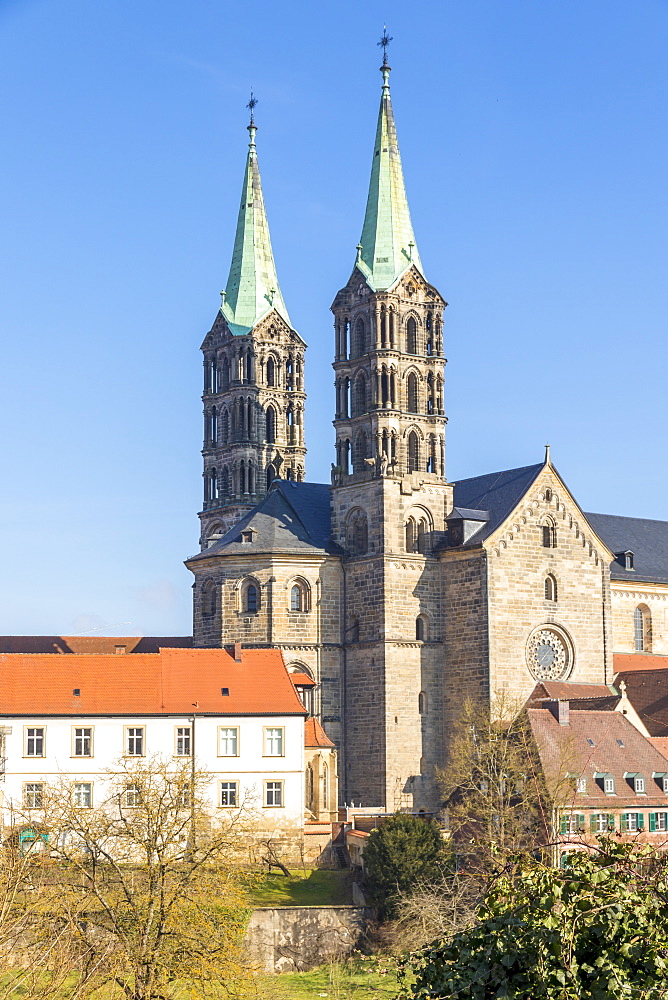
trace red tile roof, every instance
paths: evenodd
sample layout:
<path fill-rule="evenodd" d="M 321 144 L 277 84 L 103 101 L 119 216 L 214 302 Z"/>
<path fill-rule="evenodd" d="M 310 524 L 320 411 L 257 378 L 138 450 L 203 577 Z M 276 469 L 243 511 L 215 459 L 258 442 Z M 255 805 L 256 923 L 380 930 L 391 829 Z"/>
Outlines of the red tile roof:
<path fill-rule="evenodd" d="M 294 685 L 316 687 L 316 682 L 307 673 L 290 673 L 290 677 Z"/>
<path fill-rule="evenodd" d="M 558 700 L 585 700 L 615 697 L 616 693 L 613 687 L 600 684 L 574 683 L 566 681 L 542 681 L 537 684 L 532 695 L 531 700 L 543 698 Z"/>
<path fill-rule="evenodd" d="M 113 653 L 60 655 L 48 654 L 0 654 L 0 716 L 31 715 L 152 715 L 156 714 L 275 715 L 304 715 L 305 711 L 286 670 L 280 649 L 243 650 L 240 663 L 224 649 L 190 649 L 166 648 L 157 653 L 137 653 L 127 657 Z"/>
<path fill-rule="evenodd" d="M 332 748 L 336 746 L 328 737 L 319 721 L 315 717 L 310 717 L 305 721 L 304 733 L 305 747 L 315 747 Z"/>
<path fill-rule="evenodd" d="M 644 807 L 668 806 L 668 798 L 652 776 L 653 772 L 668 772 L 667 760 L 632 724 L 622 713 L 607 711 L 579 711 L 570 713 L 570 725 L 561 726 L 548 709 L 529 708 L 527 712 L 549 784 L 566 772 L 587 778 L 587 793 L 570 792 L 568 805 L 600 808 L 601 810 L 627 808 L 631 806 Z M 624 777 L 624 773 L 637 773 L 645 778 L 646 795 L 638 795 Z M 607 795 L 594 777 L 595 773 L 612 775 L 615 780 L 615 795 Z"/>
<path fill-rule="evenodd" d="M 615 673 L 637 670 L 644 670 L 659 669 L 668 670 L 668 656 L 648 653 L 615 653 L 613 657 L 613 664 Z"/>
<path fill-rule="evenodd" d="M 668 758 L 668 737 L 650 737 L 649 740 L 654 747 L 665 757 Z"/>

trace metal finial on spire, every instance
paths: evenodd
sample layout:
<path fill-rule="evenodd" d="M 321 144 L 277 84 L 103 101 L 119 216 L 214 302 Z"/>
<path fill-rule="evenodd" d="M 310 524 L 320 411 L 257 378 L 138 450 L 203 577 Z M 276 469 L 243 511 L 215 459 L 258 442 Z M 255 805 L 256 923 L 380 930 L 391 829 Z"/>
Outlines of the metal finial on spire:
<path fill-rule="evenodd" d="M 258 100 L 254 96 L 253 92 L 251 87 L 250 100 L 246 106 L 250 111 L 250 121 L 249 126 L 254 127 L 255 126 L 254 117 L 254 108 L 258 105 Z"/>
<path fill-rule="evenodd" d="M 384 26 L 383 35 L 377 45 L 383 48 L 383 66 L 387 66 L 387 49 L 389 45 L 393 40 L 393 38 L 387 34 L 387 29 L 385 25 Z"/>

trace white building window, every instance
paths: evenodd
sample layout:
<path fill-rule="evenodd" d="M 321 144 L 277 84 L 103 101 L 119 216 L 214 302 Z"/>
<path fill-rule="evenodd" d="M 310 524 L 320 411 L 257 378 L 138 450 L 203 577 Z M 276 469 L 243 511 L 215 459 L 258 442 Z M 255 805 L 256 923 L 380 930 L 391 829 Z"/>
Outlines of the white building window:
<path fill-rule="evenodd" d="M 219 756 L 238 756 L 238 728 L 219 728 Z"/>
<path fill-rule="evenodd" d="M 283 728 L 265 728 L 265 747 L 264 752 L 265 756 L 284 756 L 284 751 L 283 747 L 284 743 L 284 732 Z"/>
<path fill-rule="evenodd" d="M 126 756 L 144 756 L 144 727 L 126 727 Z"/>
<path fill-rule="evenodd" d="M 42 808 L 44 799 L 44 784 L 41 782 L 29 782 L 24 785 L 24 808 L 29 809 Z"/>
<path fill-rule="evenodd" d="M 267 781 L 265 784 L 265 807 L 283 807 L 283 781 Z"/>
<path fill-rule="evenodd" d="M 238 804 L 238 781 L 222 781 L 220 784 L 220 803 L 221 807 L 236 807 Z"/>
<path fill-rule="evenodd" d="M 27 727 L 25 731 L 25 756 L 32 757 L 30 756 L 41 757 L 45 756 L 45 729 L 42 727 Z"/>
<path fill-rule="evenodd" d="M 582 793 L 587 794 L 587 777 L 577 777 L 576 789 L 577 793 Z"/>
<path fill-rule="evenodd" d="M 191 728 L 189 727 L 176 727 L 175 740 L 175 744 L 176 756 L 184 756 L 189 757 L 191 754 Z"/>
<path fill-rule="evenodd" d="M 75 782 L 73 790 L 73 798 L 74 806 L 78 808 L 90 808 L 92 805 L 92 783 L 88 782 Z"/>
<path fill-rule="evenodd" d="M 141 790 L 139 786 L 135 785 L 127 785 L 124 791 L 124 803 L 127 808 L 138 808 L 141 804 Z"/>
<path fill-rule="evenodd" d="M 93 729 L 86 727 L 82 728 L 76 727 L 73 730 L 73 756 L 80 757 L 91 757 L 93 754 Z"/>

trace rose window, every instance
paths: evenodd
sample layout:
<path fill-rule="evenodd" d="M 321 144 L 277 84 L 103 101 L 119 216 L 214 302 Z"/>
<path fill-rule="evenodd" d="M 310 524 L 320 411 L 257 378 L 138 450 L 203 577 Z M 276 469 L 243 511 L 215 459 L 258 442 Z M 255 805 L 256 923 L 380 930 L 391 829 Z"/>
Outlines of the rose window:
<path fill-rule="evenodd" d="M 565 637 L 556 629 L 544 627 L 537 630 L 530 637 L 527 648 L 527 657 L 529 669 L 536 678 L 542 680 L 555 680 L 562 679 L 568 674 L 572 661 L 570 646 Z"/>

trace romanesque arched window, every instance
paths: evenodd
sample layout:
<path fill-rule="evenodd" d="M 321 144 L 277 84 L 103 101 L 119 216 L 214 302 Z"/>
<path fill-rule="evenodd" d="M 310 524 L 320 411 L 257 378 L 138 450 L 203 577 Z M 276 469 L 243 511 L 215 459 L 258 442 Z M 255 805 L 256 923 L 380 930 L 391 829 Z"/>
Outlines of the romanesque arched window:
<path fill-rule="evenodd" d="M 216 500 L 218 497 L 218 481 L 217 470 L 214 468 L 209 471 L 209 500 Z"/>
<path fill-rule="evenodd" d="M 359 372 L 355 380 L 354 405 L 353 416 L 358 416 L 364 414 L 367 409 L 367 381 L 364 372 Z"/>
<path fill-rule="evenodd" d="M 266 488 L 268 492 L 273 482 L 276 477 L 276 470 L 273 464 L 270 463 L 267 467 L 266 472 Z"/>
<path fill-rule="evenodd" d="M 276 367 L 274 359 L 271 355 L 267 358 L 266 367 L 266 385 L 269 387 L 274 387 L 276 383 Z"/>
<path fill-rule="evenodd" d="M 226 409 L 222 414 L 220 423 L 221 425 L 221 444 L 226 445 L 229 441 L 229 415 Z"/>
<path fill-rule="evenodd" d="M 358 616 L 350 616 L 349 623 L 346 633 L 346 641 L 350 643 L 357 643 L 360 639 L 360 624 Z"/>
<path fill-rule="evenodd" d="M 324 762 L 322 768 L 322 787 L 321 806 L 322 810 L 328 809 L 328 801 L 329 797 L 328 792 L 328 767 L 326 762 Z"/>
<path fill-rule="evenodd" d="M 634 650 L 640 652 L 649 652 L 651 649 L 651 617 L 649 609 L 646 605 L 639 605 L 634 611 Z"/>
<path fill-rule="evenodd" d="M 409 317 L 407 321 L 406 330 L 406 350 L 408 354 L 417 354 L 417 325 L 414 317 Z"/>
<path fill-rule="evenodd" d="M 238 476 L 239 490 L 239 494 L 244 494 L 248 492 L 247 485 L 246 466 L 246 462 L 242 459 L 239 464 Z"/>
<path fill-rule="evenodd" d="M 408 472 L 411 473 L 419 470 L 419 441 L 417 433 L 415 431 L 411 431 L 408 437 Z"/>
<path fill-rule="evenodd" d="M 305 774 L 305 800 L 306 808 L 311 811 L 313 810 L 314 801 L 314 778 L 312 765 L 310 763 L 306 765 Z"/>
<path fill-rule="evenodd" d="M 227 358 L 223 356 L 219 370 L 220 376 L 220 387 L 223 391 L 229 388 L 230 374 L 230 366 Z"/>
<path fill-rule="evenodd" d="M 354 472 L 361 472 L 365 470 L 365 460 L 368 456 L 368 437 L 365 430 L 361 430 L 357 435 L 355 439 L 355 450 L 353 458 Z"/>
<path fill-rule="evenodd" d="M 414 372 L 410 372 L 407 379 L 407 411 L 413 413 L 418 413 L 418 382 L 416 374 Z"/>
<path fill-rule="evenodd" d="M 310 594 L 308 586 L 304 581 L 300 580 L 294 582 L 290 591 L 290 612 L 307 612 L 309 609 L 309 600 Z"/>
<path fill-rule="evenodd" d="M 544 592 L 545 600 L 553 602 L 557 600 L 557 583 L 556 579 L 552 574 L 548 574 L 545 579 L 544 584 Z"/>
<path fill-rule="evenodd" d="M 217 604 L 217 595 L 216 586 L 213 580 L 208 580 L 203 584 L 202 591 L 202 614 L 207 617 L 215 616 Z"/>
<path fill-rule="evenodd" d="M 276 439 L 276 413 L 273 406 L 269 405 L 266 411 L 266 428 L 265 439 L 267 443 L 274 443 Z"/>
<path fill-rule="evenodd" d="M 405 550 L 410 553 L 415 551 L 416 539 L 416 525 L 415 520 L 411 517 L 409 517 L 405 525 Z"/>
<path fill-rule="evenodd" d="M 219 491 L 221 498 L 226 499 L 229 495 L 229 473 L 227 467 L 225 467 L 221 470 L 220 479 L 220 484 Z"/>
<path fill-rule="evenodd" d="M 427 620 L 425 616 L 421 614 L 416 619 L 416 640 L 421 641 L 426 641 L 428 637 Z"/>
<path fill-rule="evenodd" d="M 359 316 L 355 324 L 354 339 L 354 354 L 351 356 L 360 357 L 366 353 L 366 335 L 364 319 Z"/>
<path fill-rule="evenodd" d="M 354 555 L 358 555 L 365 554 L 368 549 L 368 523 L 366 514 L 361 508 L 356 508 L 349 514 L 347 524 L 347 543 L 349 551 Z"/>
<path fill-rule="evenodd" d="M 421 517 L 417 523 L 417 532 L 416 547 L 417 551 L 424 555 L 426 553 L 428 545 L 429 529 L 430 531 L 429 523 L 425 517 Z"/>
<path fill-rule="evenodd" d="M 241 592 L 241 606 L 242 612 L 249 614 L 255 614 L 259 609 L 259 590 L 257 584 L 253 581 L 247 581 L 242 585 Z"/>
<path fill-rule="evenodd" d="M 420 715 L 426 715 L 428 712 L 428 696 L 426 691 L 420 691 L 418 698 L 418 710 Z"/>
<path fill-rule="evenodd" d="M 542 545 L 546 548 L 557 548 L 557 538 L 556 525 L 552 518 L 547 518 L 543 521 L 542 528 Z"/>

